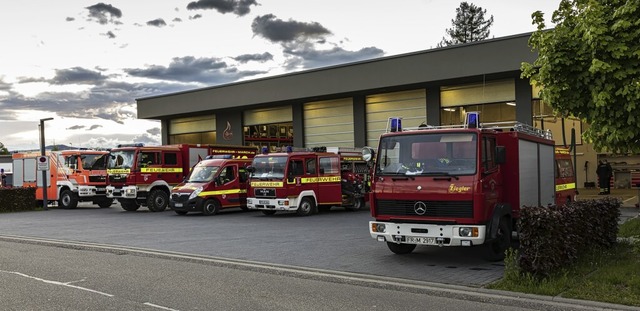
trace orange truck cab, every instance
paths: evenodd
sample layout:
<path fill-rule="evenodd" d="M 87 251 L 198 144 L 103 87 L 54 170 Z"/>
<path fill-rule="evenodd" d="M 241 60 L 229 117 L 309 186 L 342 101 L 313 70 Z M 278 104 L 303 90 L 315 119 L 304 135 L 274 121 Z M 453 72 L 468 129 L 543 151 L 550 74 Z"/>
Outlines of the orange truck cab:
<path fill-rule="evenodd" d="M 201 212 L 206 215 L 216 215 L 220 210 L 230 208 L 239 208 L 246 210 L 247 187 L 248 175 L 246 169 L 251 163 L 251 158 L 236 159 L 231 155 L 211 155 L 196 164 L 184 181 L 172 188 L 169 207 L 180 215 L 185 215 L 190 212 Z"/>
<path fill-rule="evenodd" d="M 57 201 L 59 207 L 70 209 L 75 208 L 79 202 L 89 201 L 103 208 L 110 207 L 114 200 L 106 197 L 106 165 L 108 152 L 96 150 L 70 150 L 47 152 L 45 156 L 48 160 L 47 189 L 47 199 L 51 201 Z M 41 158 L 39 151 L 26 153 L 14 153 L 12 157 L 14 170 L 14 187 L 36 187 L 36 200 L 43 201 L 42 172 L 37 169 L 36 161 Z"/>

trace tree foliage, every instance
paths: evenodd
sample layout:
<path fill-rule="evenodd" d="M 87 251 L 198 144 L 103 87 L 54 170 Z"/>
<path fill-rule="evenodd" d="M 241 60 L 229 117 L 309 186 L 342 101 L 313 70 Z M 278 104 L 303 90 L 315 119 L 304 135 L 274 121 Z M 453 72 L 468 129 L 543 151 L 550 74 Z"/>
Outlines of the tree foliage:
<path fill-rule="evenodd" d="M 2 142 L 0 142 L 0 155 L 5 155 L 10 154 L 8 150 Z"/>
<path fill-rule="evenodd" d="M 489 19 L 485 20 L 486 9 L 462 1 L 460 5 L 456 10 L 456 18 L 451 20 L 453 27 L 445 30 L 450 39 L 443 37 L 442 41 L 438 44 L 439 47 L 484 40 L 489 36 L 490 32 L 489 28 L 492 26 L 494 20 L 492 15 Z"/>
<path fill-rule="evenodd" d="M 540 54 L 533 64 L 522 63 L 523 76 L 531 79 L 532 83 L 542 87 L 541 98 L 552 107 L 558 116 L 574 116 L 591 125 L 584 134 L 584 140 L 593 144 L 595 150 L 616 153 L 636 153 L 640 151 L 640 0 L 607 0 L 603 1 L 583 0 L 561 0 L 559 7 L 552 15 L 552 21 L 557 27 L 546 31 L 543 14 L 539 11 L 532 14 L 533 24 L 537 24 L 537 31 L 533 33 L 529 41 L 530 46 Z"/>

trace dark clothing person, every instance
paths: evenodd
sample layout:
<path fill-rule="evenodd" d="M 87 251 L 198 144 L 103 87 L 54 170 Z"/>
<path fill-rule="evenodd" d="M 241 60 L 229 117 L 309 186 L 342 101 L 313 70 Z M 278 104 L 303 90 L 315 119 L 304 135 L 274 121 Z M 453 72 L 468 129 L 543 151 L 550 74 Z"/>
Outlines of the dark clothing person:
<path fill-rule="evenodd" d="M 599 194 L 610 194 L 610 181 L 613 174 L 613 170 L 610 164 L 605 160 L 601 160 L 596 170 L 596 174 L 598 175 L 600 192 Z"/>
<path fill-rule="evenodd" d="M 1 170 L 0 168 L 0 173 L 1 177 L 0 182 L 0 187 L 6 187 L 6 176 L 5 172 L 3 167 Z"/>

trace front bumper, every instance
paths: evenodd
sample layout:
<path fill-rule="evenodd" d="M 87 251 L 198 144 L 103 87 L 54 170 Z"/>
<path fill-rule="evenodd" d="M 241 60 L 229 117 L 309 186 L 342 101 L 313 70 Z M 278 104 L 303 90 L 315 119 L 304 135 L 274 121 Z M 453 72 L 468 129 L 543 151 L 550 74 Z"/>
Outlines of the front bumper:
<path fill-rule="evenodd" d="M 173 210 L 177 211 L 192 212 L 203 212 L 203 204 L 204 200 L 200 197 L 196 197 L 192 199 L 188 199 L 191 193 L 187 193 L 181 194 L 172 193 L 170 199 L 169 203 L 169 207 Z"/>
<path fill-rule="evenodd" d="M 106 196 L 106 190 L 105 186 L 100 187 L 92 186 L 78 186 L 78 197 L 82 197 Z"/>
<path fill-rule="evenodd" d="M 107 198 L 113 198 L 132 199 L 136 199 L 138 194 L 138 191 L 136 186 L 127 186 L 121 187 L 107 186 L 106 189 L 106 194 Z"/>
<path fill-rule="evenodd" d="M 390 242 L 408 244 L 446 246 L 469 246 L 480 245 L 485 242 L 486 234 L 486 226 L 482 225 L 441 225 L 427 224 L 399 223 L 375 221 L 369 221 L 369 229 L 371 237 L 382 242 Z M 465 236 L 461 235 L 461 231 L 470 232 L 472 236 Z M 385 231 L 380 231 L 383 226 Z"/>
<path fill-rule="evenodd" d="M 287 211 L 297 211 L 298 207 L 297 200 L 292 198 L 284 199 L 279 199 L 257 198 L 247 198 L 247 205 L 248 209 L 259 210 Z"/>

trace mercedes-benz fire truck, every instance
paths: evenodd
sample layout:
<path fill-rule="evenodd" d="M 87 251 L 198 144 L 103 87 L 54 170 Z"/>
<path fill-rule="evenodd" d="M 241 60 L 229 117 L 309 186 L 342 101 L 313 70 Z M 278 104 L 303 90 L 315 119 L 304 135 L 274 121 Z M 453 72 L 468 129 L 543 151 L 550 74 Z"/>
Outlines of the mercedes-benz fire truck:
<path fill-rule="evenodd" d="M 511 244 L 512 231 L 520 214 L 520 209 L 529 206 L 547 206 L 555 203 L 554 152 L 554 142 L 549 131 L 543 131 L 525 124 L 511 122 L 480 124 L 479 112 L 469 112 L 462 126 L 426 126 L 409 130 L 402 130 L 401 118 L 389 118 L 388 132 L 381 135 L 376 157 L 370 196 L 371 215 L 376 219 L 368 224 L 371 237 L 386 244 L 391 251 L 397 254 L 411 253 L 418 245 L 451 246 L 484 246 L 489 260 L 504 259 L 505 251 Z M 363 152 L 365 159 L 373 159 L 373 150 L 365 148 Z"/>
<path fill-rule="evenodd" d="M 141 206 L 145 206 L 152 212 L 164 211 L 168 205 L 171 189 L 185 179 L 191 167 L 208 155 L 219 154 L 227 154 L 231 151 L 245 152 L 249 154 L 255 154 L 255 148 L 251 147 L 198 144 L 185 144 L 154 146 L 145 146 L 141 144 L 134 144 L 130 145 L 120 145 L 116 148 L 112 149 L 108 163 L 107 170 L 108 176 L 107 197 L 118 199 L 123 209 L 127 211 L 136 211 Z"/>
<path fill-rule="evenodd" d="M 77 207 L 78 202 L 89 201 L 103 208 L 110 207 L 114 200 L 106 198 L 106 164 L 108 156 L 108 151 L 88 150 L 67 150 L 61 151 L 46 152 L 46 156 L 48 160 L 47 189 L 47 200 L 56 201 L 61 208 L 71 209 Z M 16 153 L 12 154 L 14 177 L 14 187 L 36 187 L 36 201 L 43 202 L 42 173 L 37 168 L 37 162 L 41 157 L 39 152 L 29 152 L 27 153 Z"/>
<path fill-rule="evenodd" d="M 370 169 L 367 163 L 362 158 L 361 152 L 353 148 L 321 147 L 310 151 L 293 151 L 291 147 L 285 152 L 257 155 L 249 168 L 250 173 L 250 183 L 248 192 L 247 205 L 249 209 L 261 210 L 265 215 L 273 215 L 278 211 L 295 212 L 299 215 L 304 216 L 328 210 L 333 206 L 343 206 L 348 210 L 358 210 L 363 207 L 367 198 L 367 184 Z"/>

